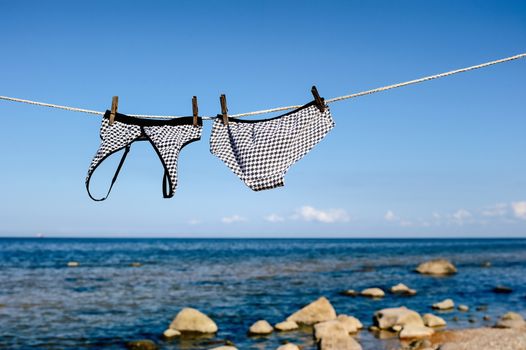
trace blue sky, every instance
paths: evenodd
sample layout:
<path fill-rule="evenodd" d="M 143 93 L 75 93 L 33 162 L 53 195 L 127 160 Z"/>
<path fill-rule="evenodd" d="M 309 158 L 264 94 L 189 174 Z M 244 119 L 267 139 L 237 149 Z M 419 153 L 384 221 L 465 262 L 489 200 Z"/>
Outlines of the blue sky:
<path fill-rule="evenodd" d="M 85 192 L 84 181 L 87 168 L 98 146 L 100 117 L 0 101 L 0 116 L 2 120 L 0 191 L 0 235 L 116 236 L 379 237 L 526 236 L 526 84 L 526 59 L 331 105 L 336 126 L 318 146 L 289 170 L 283 188 L 254 193 L 209 152 L 210 121 L 205 125 L 202 140 L 185 147 L 179 159 L 179 185 L 175 198 L 163 200 L 161 190 L 162 167 L 148 143 L 135 143 L 110 198 L 103 203 L 91 201 Z M 329 98 L 526 52 L 526 4 L 522 1 L 212 1 L 142 2 L 0 1 L 0 31 L 4 33 L 0 61 L 0 94 L 99 110 L 108 109 L 113 95 L 120 96 L 119 111 L 132 114 L 191 114 L 191 97 L 197 94 L 201 113 L 211 116 L 219 112 L 219 94 L 226 93 L 231 114 L 311 101 L 310 86 L 316 84 L 322 96 Z M 107 161 L 93 178 L 94 192 L 102 194 L 112 175 L 117 158 Z"/>

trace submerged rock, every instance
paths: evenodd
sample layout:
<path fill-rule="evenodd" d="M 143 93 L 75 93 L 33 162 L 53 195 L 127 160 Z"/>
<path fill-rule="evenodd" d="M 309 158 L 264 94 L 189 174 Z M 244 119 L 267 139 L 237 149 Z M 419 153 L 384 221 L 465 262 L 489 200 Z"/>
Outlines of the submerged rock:
<path fill-rule="evenodd" d="M 299 328 L 298 324 L 296 322 L 290 321 L 284 321 L 277 323 L 274 327 L 275 329 L 282 332 L 295 330 Z"/>
<path fill-rule="evenodd" d="M 341 295 L 346 296 L 351 296 L 353 297 L 358 295 L 359 293 L 353 289 L 347 289 L 349 290 L 344 290 L 338 293 Z"/>
<path fill-rule="evenodd" d="M 526 327 L 526 323 L 522 316 L 520 314 L 513 312 L 508 312 L 499 319 L 495 326 L 497 328 L 522 328 Z"/>
<path fill-rule="evenodd" d="M 437 275 L 446 275 L 455 274 L 457 271 L 456 267 L 449 261 L 445 259 L 435 259 L 420 264 L 416 269 L 416 271 L 422 274 Z"/>
<path fill-rule="evenodd" d="M 446 299 L 442 301 L 434 304 L 432 306 L 433 309 L 444 310 L 448 310 L 453 309 L 455 305 L 452 299 Z"/>
<path fill-rule="evenodd" d="M 513 292 L 512 288 L 505 286 L 501 285 L 497 285 L 499 286 L 494 287 L 493 292 L 495 293 L 504 294 L 508 294 Z"/>
<path fill-rule="evenodd" d="M 126 345 L 127 349 L 132 350 L 156 350 L 159 348 L 158 347 L 153 341 L 149 340 L 138 340 L 136 341 L 132 341 L 127 343 Z"/>
<path fill-rule="evenodd" d="M 385 296 L 385 294 L 383 290 L 379 288 L 369 288 L 362 290 L 360 294 L 363 296 L 374 298 L 381 298 Z"/>
<path fill-rule="evenodd" d="M 430 313 L 428 313 L 423 315 L 423 319 L 425 326 L 430 327 L 437 327 L 446 326 L 446 321 L 442 318 L 437 316 Z"/>
<path fill-rule="evenodd" d="M 404 284 L 402 283 L 400 283 L 396 285 L 391 287 L 391 293 L 396 294 L 410 295 L 414 295 L 416 294 L 416 290 L 410 288 Z"/>
<path fill-rule="evenodd" d="M 312 325 L 321 322 L 330 320 L 334 320 L 336 317 L 336 313 L 333 307 L 327 298 L 321 296 L 320 298 L 299 310 L 289 316 L 286 320 L 295 322 L 299 324 Z"/>
<path fill-rule="evenodd" d="M 252 325 L 249 330 L 249 334 L 256 335 L 265 335 L 269 334 L 273 332 L 273 327 L 265 320 L 259 320 Z"/>
<path fill-rule="evenodd" d="M 213 320 L 203 313 L 196 309 L 192 308 L 183 308 L 177 315 L 168 328 L 177 330 L 181 332 L 187 332 L 210 333 L 216 333 L 218 329 L 217 325 Z"/>
<path fill-rule="evenodd" d="M 130 266 L 133 267 L 141 267 L 142 265 L 142 263 L 138 262 L 134 262 L 130 263 Z"/>
<path fill-rule="evenodd" d="M 380 310 L 375 312 L 373 320 L 377 326 L 381 329 L 393 329 L 394 326 L 400 326 L 404 327 L 408 325 L 420 326 L 424 327 L 424 323 L 420 315 L 416 312 L 407 308 L 402 306 L 397 308 L 388 308 Z"/>
<path fill-rule="evenodd" d="M 400 331 L 399 336 L 402 339 L 415 338 L 419 338 L 428 337 L 434 334 L 434 330 L 432 328 L 424 327 L 426 326 L 407 325 Z"/>

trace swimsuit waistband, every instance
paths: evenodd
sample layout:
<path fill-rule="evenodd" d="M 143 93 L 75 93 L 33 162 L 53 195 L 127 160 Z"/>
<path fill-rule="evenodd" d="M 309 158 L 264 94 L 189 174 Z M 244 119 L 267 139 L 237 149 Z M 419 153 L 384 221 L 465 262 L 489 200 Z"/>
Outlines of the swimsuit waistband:
<path fill-rule="evenodd" d="M 296 109 L 281 115 L 279 115 L 275 117 L 264 119 L 256 119 L 258 120 L 250 119 L 243 119 L 228 117 L 228 120 L 233 122 L 242 123 L 255 123 L 269 121 L 277 119 L 296 113 L 301 110 L 316 105 L 316 101 L 312 101 Z M 220 119 L 222 118 L 222 115 L 218 113 L 217 118 Z"/>
<path fill-rule="evenodd" d="M 126 124 L 142 126 L 164 126 L 168 125 L 172 126 L 181 125 L 193 125 L 193 116 L 184 117 L 169 119 L 154 119 L 134 117 L 118 113 L 115 113 L 115 121 L 117 121 Z M 104 118 L 109 119 L 111 113 L 108 109 L 104 114 Z M 202 118 L 198 116 L 197 121 L 199 126 L 203 126 Z"/>

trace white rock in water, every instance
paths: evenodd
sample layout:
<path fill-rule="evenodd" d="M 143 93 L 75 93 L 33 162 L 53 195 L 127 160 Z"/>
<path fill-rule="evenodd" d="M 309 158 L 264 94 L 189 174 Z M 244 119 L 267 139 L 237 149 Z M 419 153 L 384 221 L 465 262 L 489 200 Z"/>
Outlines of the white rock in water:
<path fill-rule="evenodd" d="M 404 284 L 402 283 L 400 283 L 396 285 L 391 287 L 391 293 L 396 294 L 414 295 L 416 294 L 416 290 L 410 288 Z"/>
<path fill-rule="evenodd" d="M 336 317 L 336 313 L 333 307 L 327 298 L 321 297 L 315 301 L 292 314 L 285 320 L 295 322 L 299 324 L 313 325 L 313 324 L 330 320 L 334 320 Z"/>
<path fill-rule="evenodd" d="M 446 299 L 438 303 L 433 304 L 432 307 L 433 309 L 444 310 L 449 310 L 454 308 L 455 306 L 455 305 L 452 299 Z"/>
<path fill-rule="evenodd" d="M 508 312 L 500 318 L 495 326 L 497 328 L 521 328 L 526 327 L 526 323 L 522 316 L 520 314 L 513 312 Z"/>
<path fill-rule="evenodd" d="M 343 315 L 338 315 L 337 320 L 342 323 L 349 333 L 354 333 L 363 328 L 363 324 L 356 318 L 352 316 L 345 315 L 341 314 Z"/>
<path fill-rule="evenodd" d="M 80 265 L 79 262 L 75 261 L 69 261 L 67 264 L 68 267 L 78 267 Z"/>
<path fill-rule="evenodd" d="M 340 335 L 335 336 L 331 337 L 324 337 L 319 344 L 319 349 L 322 350 L 362 350 L 361 345 L 349 335 Z"/>
<path fill-rule="evenodd" d="M 457 271 L 456 267 L 449 261 L 444 259 L 434 259 L 436 260 L 431 260 L 420 264 L 416 269 L 416 271 L 422 274 L 439 275 L 444 275 L 455 274 Z"/>
<path fill-rule="evenodd" d="M 183 308 L 177 315 L 170 325 L 169 328 L 177 330 L 181 332 L 188 332 L 211 333 L 217 333 L 218 328 L 215 322 L 206 315 L 198 310 L 191 308 Z"/>
<path fill-rule="evenodd" d="M 269 334 L 273 332 L 273 327 L 265 320 L 259 320 L 252 325 L 249 330 L 249 333 L 255 335 L 264 335 Z"/>
<path fill-rule="evenodd" d="M 469 311 L 469 307 L 466 305 L 461 304 L 461 305 L 458 306 L 458 310 L 464 312 L 465 312 Z"/>
<path fill-rule="evenodd" d="M 446 321 L 442 318 L 437 316 L 430 313 L 428 313 L 423 315 L 423 319 L 425 326 L 430 327 L 439 327 L 444 326 L 446 325 Z"/>
<path fill-rule="evenodd" d="M 174 337 L 182 335 L 181 334 L 181 332 L 177 330 L 169 328 L 163 332 L 163 334 L 166 338 L 170 338 Z"/>
<path fill-rule="evenodd" d="M 379 288 L 369 288 L 362 290 L 360 294 L 363 296 L 375 298 L 380 298 L 384 297 L 385 294 L 383 290 Z"/>
<path fill-rule="evenodd" d="M 216 347 L 210 350 L 239 350 L 236 347 L 232 346 L 218 346 L 220 347 Z"/>
<path fill-rule="evenodd" d="M 274 327 L 276 330 L 284 332 L 286 331 L 290 331 L 298 329 L 299 327 L 297 323 L 292 321 L 284 321 L 276 324 Z"/>
<path fill-rule="evenodd" d="M 377 326 L 381 329 L 391 329 L 397 325 L 404 327 L 408 325 L 420 326 L 424 327 L 424 323 L 420 315 L 416 312 L 407 308 L 402 306 L 397 308 L 388 308 L 377 311 L 374 315 L 374 321 Z"/>
<path fill-rule="evenodd" d="M 397 285 L 391 287 L 391 292 L 394 293 L 404 293 L 408 291 L 409 291 L 409 287 L 402 283 L 398 283 Z"/>
<path fill-rule="evenodd" d="M 431 336 L 434 332 L 434 330 L 430 328 L 424 326 L 406 325 L 408 326 L 404 326 L 402 330 L 400 331 L 399 336 L 401 339 L 416 338 L 422 338 Z"/>
<path fill-rule="evenodd" d="M 289 343 L 282 345 L 277 348 L 276 350 L 300 350 L 300 348 L 296 345 L 292 343 Z"/>

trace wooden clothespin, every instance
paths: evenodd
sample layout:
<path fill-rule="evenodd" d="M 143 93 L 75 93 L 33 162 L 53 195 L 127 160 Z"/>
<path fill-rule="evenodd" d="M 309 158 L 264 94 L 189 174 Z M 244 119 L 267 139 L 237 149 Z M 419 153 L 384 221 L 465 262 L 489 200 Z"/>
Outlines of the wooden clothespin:
<path fill-rule="evenodd" d="M 198 108 L 197 97 L 195 96 L 193 96 L 192 101 L 193 119 L 193 126 L 198 126 Z"/>
<path fill-rule="evenodd" d="M 224 125 L 228 125 L 228 111 L 226 99 L 225 93 L 220 96 L 221 110 L 221 112 L 223 117 L 223 121 Z"/>
<path fill-rule="evenodd" d="M 112 101 L 110 114 L 109 121 L 109 125 L 112 125 L 114 122 L 115 116 L 117 112 L 118 106 L 118 96 L 113 96 Z"/>
<path fill-rule="evenodd" d="M 324 112 L 325 108 L 325 103 L 323 98 L 321 98 L 317 90 L 316 86 L 312 86 L 312 87 L 311 91 L 314 97 L 314 99 L 318 108 L 319 108 L 322 113 Z"/>

